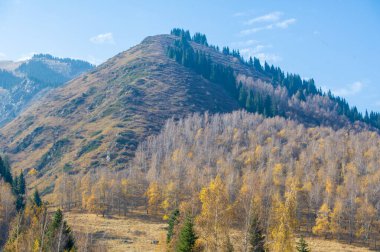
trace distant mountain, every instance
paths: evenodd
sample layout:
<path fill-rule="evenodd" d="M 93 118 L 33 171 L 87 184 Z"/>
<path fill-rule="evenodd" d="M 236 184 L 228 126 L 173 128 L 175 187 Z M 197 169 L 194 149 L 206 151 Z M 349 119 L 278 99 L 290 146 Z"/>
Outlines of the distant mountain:
<path fill-rule="evenodd" d="M 261 65 L 257 59 L 244 60 L 237 51 L 209 45 L 205 36 L 198 33 L 191 37 L 189 32 L 175 28 L 170 35 L 159 35 L 146 38 L 138 45 L 115 56 L 96 68 L 60 87 L 56 88 L 31 104 L 28 109 L 0 130 L 1 137 L 0 144 L 13 162 L 15 169 L 36 170 L 39 177 L 46 178 L 38 181 L 48 188 L 56 173 L 61 170 L 72 174 L 98 168 L 125 169 L 139 144 L 150 135 L 157 134 L 169 118 L 181 118 L 193 113 L 223 113 L 241 109 L 261 114 L 267 117 L 281 116 L 309 126 L 325 125 L 337 129 L 344 127 L 359 130 L 366 128 L 376 129 L 377 125 L 373 122 L 378 114 L 363 116 L 355 108 L 351 108 L 344 100 L 329 93 L 324 93 L 316 87 L 313 80 L 303 80 L 297 75 L 283 73 L 279 68 L 267 64 Z M 46 82 L 57 87 L 58 79 L 66 77 L 71 71 L 59 64 L 50 64 L 49 70 L 31 78 L 35 81 L 51 71 L 59 69 L 61 74 L 57 77 L 46 77 Z M 25 73 L 33 68 L 24 63 L 17 68 Z M 18 82 L 8 76 L 7 83 Z M 36 60 L 45 57 L 37 55 Z"/>
<path fill-rule="evenodd" d="M 93 65 L 87 62 L 79 60 L 75 60 L 67 58 L 63 59 L 54 57 L 48 54 L 39 54 L 33 56 L 31 59 L 23 62 L 4 61 L 0 62 L 0 126 L 1 126 L 15 117 L 34 99 L 41 96 L 43 93 L 52 88 L 57 87 L 85 72 L 93 68 Z"/>

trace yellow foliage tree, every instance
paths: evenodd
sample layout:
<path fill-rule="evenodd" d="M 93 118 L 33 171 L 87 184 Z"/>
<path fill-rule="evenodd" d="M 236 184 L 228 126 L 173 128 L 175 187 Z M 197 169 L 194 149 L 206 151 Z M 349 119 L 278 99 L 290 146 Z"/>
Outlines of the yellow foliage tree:
<path fill-rule="evenodd" d="M 273 169 L 273 181 L 274 185 L 279 186 L 283 184 L 283 165 L 280 163 L 276 163 Z"/>
<path fill-rule="evenodd" d="M 334 208 L 333 208 L 331 213 L 329 214 L 330 218 L 330 224 L 329 226 L 330 230 L 333 235 L 338 235 L 342 232 L 341 223 L 342 225 L 343 215 L 343 205 L 340 199 L 337 199 L 334 204 Z"/>
<path fill-rule="evenodd" d="M 232 209 L 229 203 L 229 198 L 227 193 L 226 186 L 223 182 L 219 174 L 215 179 L 211 181 L 208 187 L 204 187 L 201 191 L 199 196 L 202 204 L 201 212 L 197 218 L 197 222 L 201 230 L 200 234 L 203 239 L 206 243 L 206 250 L 211 251 L 218 251 L 222 249 L 225 243 L 228 236 L 228 230 L 230 225 L 230 221 L 232 213 Z"/>
<path fill-rule="evenodd" d="M 34 242 L 33 248 L 33 252 L 39 252 L 40 250 L 40 243 L 38 239 L 37 238 Z"/>
<path fill-rule="evenodd" d="M 166 220 L 168 219 L 170 214 L 172 211 L 177 205 L 177 192 L 175 183 L 171 181 L 165 186 L 163 196 L 163 200 L 161 204 L 161 207 L 164 212 L 163 219 Z"/>
<path fill-rule="evenodd" d="M 146 194 L 147 199 L 148 201 L 148 205 L 147 209 L 148 213 L 155 214 L 157 214 L 158 210 L 158 208 L 161 196 L 160 195 L 159 187 L 157 182 L 151 182 L 145 194 Z"/>
<path fill-rule="evenodd" d="M 330 210 L 327 204 L 325 202 L 321 207 L 318 212 L 318 217 L 317 215 L 316 223 L 312 230 L 313 233 L 317 235 L 322 235 L 326 237 L 327 235 L 330 231 L 330 227 L 329 218 Z"/>
<path fill-rule="evenodd" d="M 251 183 L 252 181 L 252 176 L 250 176 L 247 173 L 243 178 L 243 182 L 241 187 L 239 191 L 238 197 L 235 203 L 235 207 L 236 215 L 240 222 L 243 227 L 243 239 L 242 243 L 243 247 L 243 251 L 247 251 L 249 235 L 249 229 L 251 222 L 251 217 L 253 214 L 253 188 Z"/>
<path fill-rule="evenodd" d="M 290 252 L 294 251 L 294 231 L 296 224 L 295 211 L 296 213 L 296 184 L 294 180 L 290 185 L 289 188 L 285 194 L 285 199 L 286 200 L 282 201 L 280 195 L 276 194 L 273 199 L 271 214 L 271 223 L 269 233 L 269 241 L 268 246 L 270 251 L 277 252 Z"/>
<path fill-rule="evenodd" d="M 334 184 L 331 179 L 331 178 L 328 177 L 326 180 L 325 187 L 326 194 L 328 202 L 330 203 L 330 201 L 333 197 L 334 193 Z"/>
<path fill-rule="evenodd" d="M 360 198 L 360 206 L 357 210 L 356 214 L 357 226 L 356 230 L 357 230 L 355 235 L 359 238 L 363 238 L 366 240 L 368 240 L 371 227 L 376 215 L 376 210 L 372 204 L 366 200 L 361 200 Z"/>
<path fill-rule="evenodd" d="M 90 173 L 86 173 L 81 179 L 80 186 L 81 198 L 82 208 L 85 209 L 89 210 L 89 199 L 91 195 L 91 189 L 92 185 L 91 180 Z"/>

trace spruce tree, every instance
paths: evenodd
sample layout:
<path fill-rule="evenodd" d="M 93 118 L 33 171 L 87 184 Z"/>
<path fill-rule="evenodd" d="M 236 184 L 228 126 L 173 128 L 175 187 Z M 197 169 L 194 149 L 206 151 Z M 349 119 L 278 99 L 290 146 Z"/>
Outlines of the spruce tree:
<path fill-rule="evenodd" d="M 239 95 L 239 103 L 241 107 L 246 107 L 247 100 L 247 96 L 248 96 L 246 88 L 241 85 L 243 84 L 240 84 Z"/>
<path fill-rule="evenodd" d="M 25 202 L 26 184 L 23 173 L 21 172 L 20 171 L 20 175 L 14 179 L 13 184 L 13 192 L 16 196 L 15 207 L 16 205 L 16 210 L 19 211 L 23 210 L 25 207 Z"/>
<path fill-rule="evenodd" d="M 298 252 L 309 252 L 311 251 L 309 247 L 308 246 L 307 242 L 304 239 L 302 235 L 300 239 L 297 243 L 296 248 Z"/>
<path fill-rule="evenodd" d="M 179 239 L 176 247 L 176 251 L 179 252 L 189 252 L 193 251 L 194 246 L 197 239 L 197 237 L 194 230 L 194 226 L 193 219 L 189 216 L 187 216 L 181 229 L 179 235 Z"/>
<path fill-rule="evenodd" d="M 17 185 L 17 191 L 19 195 L 25 195 L 26 189 L 26 184 L 24 176 L 22 172 L 20 172 L 20 174 L 18 178 L 16 179 L 18 180 Z"/>
<path fill-rule="evenodd" d="M 245 107 L 248 112 L 256 112 L 254 101 L 254 97 L 252 89 L 251 91 L 249 91 L 247 96 L 246 99 Z"/>
<path fill-rule="evenodd" d="M 179 210 L 177 209 L 175 209 L 171 214 L 168 221 L 168 228 L 167 239 L 167 243 L 170 243 L 171 239 L 172 240 L 174 233 L 174 227 L 177 223 L 178 225 L 178 218 L 180 214 Z"/>
<path fill-rule="evenodd" d="M 0 178 L 2 177 L 6 183 L 12 184 L 12 175 L 10 171 L 10 167 L 8 161 L 7 163 L 7 159 L 3 159 L 0 155 Z"/>
<path fill-rule="evenodd" d="M 260 222 L 255 213 L 251 221 L 250 226 L 249 235 L 250 233 L 250 240 L 249 240 L 251 247 L 251 252 L 265 252 L 265 236 L 263 233 Z"/>
<path fill-rule="evenodd" d="M 225 251 L 228 252 L 234 252 L 234 248 L 229 235 L 227 235 L 227 237 L 225 247 Z"/>
<path fill-rule="evenodd" d="M 264 103 L 264 114 L 266 117 L 270 117 L 272 116 L 271 112 L 272 112 L 271 108 L 272 100 L 271 102 L 271 98 L 268 94 L 265 98 Z"/>
<path fill-rule="evenodd" d="M 253 61 L 253 65 L 256 70 L 260 72 L 263 72 L 263 67 L 262 67 L 259 59 L 254 57 Z"/>
<path fill-rule="evenodd" d="M 18 195 L 16 199 L 15 204 L 16 209 L 19 213 L 21 211 L 25 208 L 25 204 L 24 199 L 22 196 Z"/>
<path fill-rule="evenodd" d="M 62 211 L 59 208 L 54 214 L 52 218 L 52 220 L 49 226 L 47 234 L 48 242 L 47 247 L 48 245 L 48 250 L 69 251 L 75 250 L 75 241 L 71 230 L 64 219 Z"/>
<path fill-rule="evenodd" d="M 38 190 L 35 190 L 33 196 L 33 203 L 38 207 L 40 207 L 42 205 L 42 201 L 39 194 Z"/>

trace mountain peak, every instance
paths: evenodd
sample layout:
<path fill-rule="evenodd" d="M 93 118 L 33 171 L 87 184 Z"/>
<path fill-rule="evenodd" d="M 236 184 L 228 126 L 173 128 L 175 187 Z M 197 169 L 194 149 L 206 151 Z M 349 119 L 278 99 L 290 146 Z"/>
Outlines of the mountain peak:
<path fill-rule="evenodd" d="M 336 128 L 347 127 L 367 127 L 365 122 L 354 123 L 358 117 L 349 118 L 355 111 L 347 107 L 345 103 L 332 95 L 323 93 L 315 87 L 313 80 L 303 81 L 298 75 L 284 74 L 279 68 L 265 64 L 263 67 L 257 59 L 244 60 L 239 52 L 226 47 L 221 50 L 216 46 L 210 45 L 204 35 L 197 33 L 191 37 L 190 33 L 174 30 L 171 34 L 151 36 L 147 37 L 139 44 L 111 58 L 89 72 L 49 92 L 1 130 L 3 146 L 7 146 L 5 150 L 15 162 L 15 169 L 35 170 L 44 178 L 63 169 L 73 174 L 104 167 L 117 170 L 126 168 L 139 143 L 151 135 L 157 134 L 169 118 L 179 119 L 193 113 L 223 113 L 243 109 L 269 117 L 280 116 L 300 122 L 307 126 L 325 125 Z M 47 188 L 52 180 L 47 179 L 43 181 Z"/>
<path fill-rule="evenodd" d="M 179 64 L 167 56 L 167 49 L 177 38 L 171 35 L 159 35 L 146 38 L 139 44 L 111 58 L 91 71 L 48 93 L 0 131 L 3 136 L 3 146 L 7 146 L 6 151 L 15 163 L 16 169 L 37 169 L 40 175 L 49 174 L 65 167 L 71 167 L 70 172 L 75 173 L 99 167 L 107 167 L 114 169 L 122 169 L 133 155 L 138 143 L 148 136 L 159 132 L 166 120 L 172 117 L 182 118 L 191 113 L 203 113 L 207 111 L 214 113 L 230 112 L 239 108 L 238 102 L 225 90 L 217 84 L 206 79 L 192 70 Z"/>

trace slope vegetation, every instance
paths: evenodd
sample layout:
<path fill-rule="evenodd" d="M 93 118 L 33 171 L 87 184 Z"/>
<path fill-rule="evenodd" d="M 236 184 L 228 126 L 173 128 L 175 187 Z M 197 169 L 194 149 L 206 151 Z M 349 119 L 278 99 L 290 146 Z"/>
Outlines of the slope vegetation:
<path fill-rule="evenodd" d="M 220 49 L 208 44 L 205 36 L 197 33 L 192 38 L 186 30 L 174 29 L 170 35 L 160 35 L 146 38 L 141 44 L 117 55 L 90 72 L 48 93 L 0 131 L 2 138 L 1 143 L 5 151 L 15 163 L 15 168 L 30 171 L 38 177 L 51 175 L 61 171 L 72 174 L 102 167 L 106 167 L 118 170 L 126 167 L 139 143 L 148 136 L 159 132 L 166 120 L 172 117 L 178 119 L 195 112 L 222 113 L 244 108 L 250 112 L 260 113 L 267 117 L 272 117 L 277 115 L 292 119 L 307 126 L 315 126 L 322 125 L 334 128 L 375 129 L 377 114 L 371 112 L 371 116 L 363 117 L 355 107 L 350 108 L 346 102 L 330 93 L 326 94 L 316 87 L 313 80 L 302 80 L 298 75 L 284 74 L 281 69 L 265 64 L 263 67 L 257 59 L 246 61 L 241 57 L 238 51 L 231 51 L 227 48 Z M 27 71 L 28 67 L 22 65 L 18 67 Z M 53 69 L 63 69 L 59 64 Z"/>
<path fill-rule="evenodd" d="M 216 84 L 205 79 L 191 70 L 178 64 L 166 55 L 166 47 L 173 42 L 175 36 L 161 35 L 147 38 L 140 44 L 112 58 L 92 71 L 52 91 L 35 103 L 20 116 L 7 125 L 1 130 L 3 146 L 8 146 L 5 150 L 10 156 L 15 168 L 37 171 L 37 176 L 48 175 L 63 170 L 72 173 L 85 169 L 104 167 L 123 169 L 140 141 L 150 134 L 157 133 L 168 118 L 174 117 L 179 118 L 194 112 L 229 112 L 240 107 L 238 103 L 222 88 Z"/>

